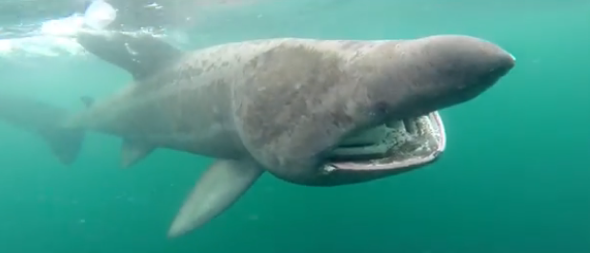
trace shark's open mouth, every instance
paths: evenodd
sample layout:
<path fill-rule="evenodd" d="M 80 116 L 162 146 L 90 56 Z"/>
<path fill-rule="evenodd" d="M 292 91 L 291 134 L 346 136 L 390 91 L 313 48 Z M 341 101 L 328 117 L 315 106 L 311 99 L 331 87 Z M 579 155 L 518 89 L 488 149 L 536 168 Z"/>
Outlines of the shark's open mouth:
<path fill-rule="evenodd" d="M 446 144 L 446 139 L 444 126 L 439 113 L 435 111 L 424 116 L 393 122 L 376 127 L 349 138 L 342 142 L 330 155 L 330 162 L 325 167 L 326 172 L 333 170 L 349 170 L 353 171 L 372 170 L 391 170 L 404 169 L 427 164 L 434 161 L 444 151 Z"/>

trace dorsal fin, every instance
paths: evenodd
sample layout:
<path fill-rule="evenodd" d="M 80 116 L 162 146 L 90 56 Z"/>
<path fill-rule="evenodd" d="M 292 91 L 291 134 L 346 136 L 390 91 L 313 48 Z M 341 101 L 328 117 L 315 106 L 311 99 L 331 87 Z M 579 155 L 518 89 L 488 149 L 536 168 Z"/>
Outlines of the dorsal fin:
<path fill-rule="evenodd" d="M 169 44 L 162 40 L 147 34 L 139 35 L 133 35 L 121 32 L 102 32 L 86 31 L 78 34 L 77 39 L 78 43 L 83 46 L 86 50 L 105 61 L 118 66 L 126 70 L 132 74 L 136 80 L 140 80 L 146 77 L 169 64 L 173 61 L 178 59 L 183 53 L 181 50 Z"/>

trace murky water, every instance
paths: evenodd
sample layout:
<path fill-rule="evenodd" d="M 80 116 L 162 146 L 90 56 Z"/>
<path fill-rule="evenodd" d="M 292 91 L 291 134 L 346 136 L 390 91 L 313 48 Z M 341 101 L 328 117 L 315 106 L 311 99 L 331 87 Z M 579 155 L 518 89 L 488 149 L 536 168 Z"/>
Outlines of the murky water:
<path fill-rule="evenodd" d="M 0 218 L 0 252 L 27 253 L 158 253 L 162 252 L 353 253 L 365 252 L 378 253 L 473 253 L 579 253 L 590 252 L 590 159 L 590 3 L 586 1 L 359 1 L 318 1 L 277 1 L 261 4 L 251 4 L 206 17 L 188 33 L 186 48 L 197 48 L 225 42 L 272 37 L 297 37 L 363 39 L 412 38 L 434 34 L 453 33 L 479 36 L 499 44 L 517 56 L 517 67 L 496 86 L 472 102 L 442 111 L 449 139 L 446 153 L 438 163 L 413 172 L 365 184 L 332 188 L 309 188 L 285 183 L 266 174 L 231 210 L 192 234 L 172 241 L 166 238 L 166 231 L 184 198 L 211 159 L 160 149 L 131 169 L 119 170 L 120 140 L 107 135 L 90 134 L 77 161 L 70 167 L 62 166 L 37 137 L 6 124 L 0 124 Z M 84 110 L 80 96 L 107 97 L 132 79 L 126 72 L 89 56 L 84 58 L 70 56 L 67 60 L 56 57 L 5 59 L 0 60 L 0 91 L 22 93 L 75 111 Z"/>

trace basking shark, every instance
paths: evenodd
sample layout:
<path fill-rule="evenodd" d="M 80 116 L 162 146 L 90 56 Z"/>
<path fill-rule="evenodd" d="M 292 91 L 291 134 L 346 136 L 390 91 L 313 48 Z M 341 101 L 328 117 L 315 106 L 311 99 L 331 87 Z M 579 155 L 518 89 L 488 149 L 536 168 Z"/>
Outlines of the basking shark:
<path fill-rule="evenodd" d="M 95 131 L 122 137 L 122 166 L 129 167 L 160 147 L 211 157 L 217 159 L 199 179 L 174 220 L 168 233 L 172 237 L 179 236 L 205 224 L 231 206 L 265 171 L 284 181 L 307 186 L 333 186 L 365 182 L 406 172 L 434 162 L 445 149 L 446 139 L 442 121 L 437 111 L 474 99 L 496 83 L 515 66 L 515 58 L 496 44 L 474 37 L 459 35 L 439 35 L 407 40 L 380 40 L 376 41 L 285 38 L 248 41 L 224 44 L 189 52 L 180 50 L 153 37 L 110 32 L 85 32 L 76 39 L 83 47 L 103 60 L 127 70 L 133 77 L 133 81 L 111 97 L 95 101 L 86 100 L 88 108 L 76 114 L 28 98 L 5 96 L 0 99 L 0 119 L 41 134 L 62 162 L 71 164 L 77 156 L 85 131 Z"/>

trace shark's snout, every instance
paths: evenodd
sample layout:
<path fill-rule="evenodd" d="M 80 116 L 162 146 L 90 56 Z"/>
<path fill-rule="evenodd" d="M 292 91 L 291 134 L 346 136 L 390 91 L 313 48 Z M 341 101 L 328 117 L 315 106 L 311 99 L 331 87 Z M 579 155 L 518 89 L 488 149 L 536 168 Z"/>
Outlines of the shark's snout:
<path fill-rule="evenodd" d="M 514 68 L 516 64 L 516 58 L 514 55 L 503 49 L 498 47 L 497 50 L 497 57 L 496 55 L 497 61 L 497 67 L 492 70 L 491 69 L 492 76 L 496 76 L 501 77 L 507 74 L 510 70 Z"/>
<path fill-rule="evenodd" d="M 475 98 L 493 86 L 515 66 L 516 61 L 514 56 L 498 45 L 476 37 L 456 35 L 439 35 L 403 42 L 393 54 L 406 56 L 405 61 L 389 64 L 391 72 L 403 78 L 391 78 L 396 82 L 388 85 L 392 87 L 388 93 L 378 91 L 393 97 L 396 91 L 403 90 L 407 91 L 402 98 L 396 98 L 391 108 L 395 113 L 412 111 L 409 116 L 417 116 L 463 103 Z"/>
<path fill-rule="evenodd" d="M 512 54 L 508 53 L 510 56 L 513 62 L 513 66 L 516 61 L 516 57 Z"/>

